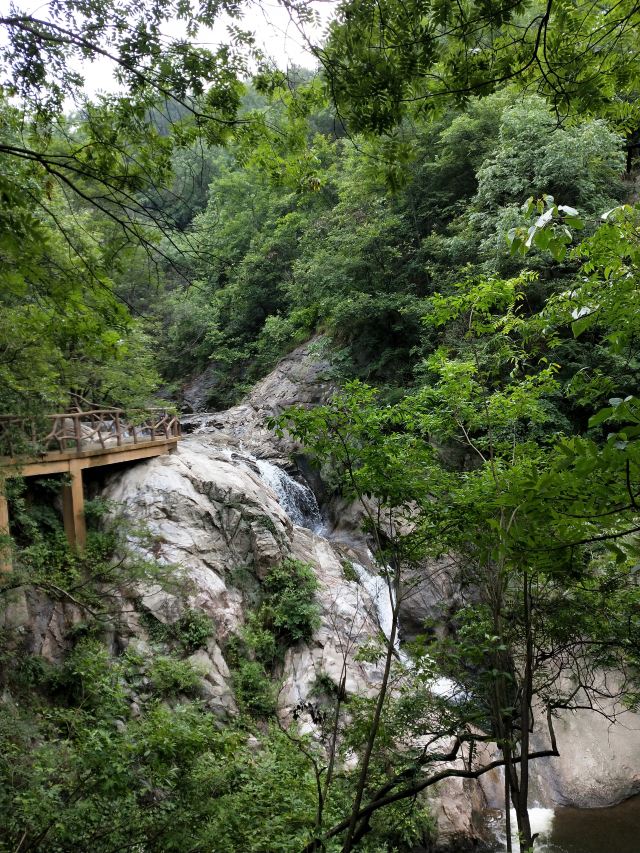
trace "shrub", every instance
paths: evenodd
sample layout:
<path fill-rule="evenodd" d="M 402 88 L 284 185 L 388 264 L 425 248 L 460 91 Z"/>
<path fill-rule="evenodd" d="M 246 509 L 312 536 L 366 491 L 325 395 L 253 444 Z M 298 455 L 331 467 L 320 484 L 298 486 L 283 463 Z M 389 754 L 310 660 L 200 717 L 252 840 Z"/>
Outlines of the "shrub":
<path fill-rule="evenodd" d="M 212 621 L 206 614 L 198 610 L 190 609 L 185 612 L 174 626 L 176 639 L 185 650 L 190 653 L 205 645 L 207 641 L 214 633 L 214 626 Z"/>
<path fill-rule="evenodd" d="M 186 661 L 182 661 L 168 656 L 158 656 L 153 659 L 149 672 L 149 677 L 155 690 L 166 696 L 176 696 L 180 694 L 194 694 L 200 686 L 200 675 L 193 666 Z"/>
<path fill-rule="evenodd" d="M 352 562 L 346 559 L 341 561 L 341 565 L 343 570 L 343 575 L 346 581 L 352 582 L 359 583 L 359 577 L 356 571 Z"/>
<path fill-rule="evenodd" d="M 147 611 L 143 611 L 140 615 L 142 623 L 152 641 L 159 643 L 176 643 L 181 650 L 188 654 L 205 645 L 207 641 L 214 633 L 214 626 L 212 620 L 200 610 L 187 609 L 176 622 L 168 624 L 163 623 Z"/>
<path fill-rule="evenodd" d="M 257 661 L 241 660 L 233 675 L 233 685 L 237 702 L 240 708 L 254 715 L 264 717 L 272 715 L 276 712 L 276 695 L 275 688 L 268 676 L 262 664 Z"/>
<path fill-rule="evenodd" d="M 268 671 L 278 662 L 283 660 L 286 649 L 296 642 L 309 640 L 320 623 L 319 609 L 313 598 L 319 585 L 311 566 L 296 560 L 288 559 L 268 572 L 263 584 L 264 599 L 256 611 L 250 614 L 240 637 L 229 643 L 226 653 L 234 669 L 233 682 L 237 701 L 241 708 L 259 716 L 267 716 L 275 712 L 276 706 L 275 688 L 269 679 Z"/>
<path fill-rule="evenodd" d="M 311 566 L 300 561 L 292 559 L 288 559 L 269 571 L 264 582 L 266 597 L 261 609 L 263 613 L 263 624 L 269 624 L 278 630 L 279 639 L 289 646 L 297 642 L 310 640 L 314 632 L 320 625 L 319 609 L 314 599 L 318 586 L 318 582 Z"/>

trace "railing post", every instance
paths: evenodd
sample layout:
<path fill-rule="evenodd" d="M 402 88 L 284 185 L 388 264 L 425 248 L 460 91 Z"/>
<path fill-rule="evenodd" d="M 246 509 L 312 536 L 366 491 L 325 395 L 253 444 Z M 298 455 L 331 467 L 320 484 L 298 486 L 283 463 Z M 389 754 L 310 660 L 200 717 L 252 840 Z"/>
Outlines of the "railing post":
<path fill-rule="evenodd" d="M 122 442 L 120 419 L 119 412 L 116 411 L 114 414 L 115 425 L 116 429 L 116 434 L 117 446 L 121 446 Z"/>
<path fill-rule="evenodd" d="M 86 543 L 86 526 L 84 514 L 84 496 L 82 474 L 82 469 L 78 461 L 72 459 L 69 463 L 69 473 L 71 477 L 71 484 L 63 486 L 62 494 L 63 506 L 63 519 L 65 531 L 69 544 L 79 550 L 83 549 Z"/>
<path fill-rule="evenodd" d="M 80 415 L 72 415 L 74 422 L 74 431 L 75 435 L 76 447 L 77 451 L 80 452 L 82 447 L 82 436 L 80 420 Z"/>
<path fill-rule="evenodd" d="M 7 499 L 3 489 L 3 485 L 0 481 L 0 536 L 5 537 L 9 537 L 10 533 L 9 526 L 9 515 Z M 4 542 L 0 542 L 0 573 L 10 572 L 12 568 L 11 549 L 10 540 Z"/>

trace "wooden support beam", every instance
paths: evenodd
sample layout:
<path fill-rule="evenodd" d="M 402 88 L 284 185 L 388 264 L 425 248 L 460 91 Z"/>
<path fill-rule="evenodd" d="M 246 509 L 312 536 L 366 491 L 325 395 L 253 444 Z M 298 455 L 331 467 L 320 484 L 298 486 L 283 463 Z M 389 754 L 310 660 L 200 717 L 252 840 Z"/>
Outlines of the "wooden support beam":
<path fill-rule="evenodd" d="M 63 516 L 65 532 L 71 546 L 82 550 L 86 543 L 86 532 L 82 469 L 139 461 L 175 451 L 180 435 L 180 425 L 176 416 L 164 413 L 161 417 L 153 410 L 142 430 L 150 429 L 151 440 L 137 434 L 135 425 L 122 422 L 120 410 L 96 410 L 88 412 L 73 412 L 48 416 L 52 426 L 41 443 L 47 450 L 30 457 L 25 454 L 18 457 L 0 456 L 0 535 L 6 535 L 9 531 L 8 507 L 3 490 L 4 478 L 17 476 L 28 477 L 65 473 L 71 477 L 71 485 L 63 487 Z M 11 451 L 11 426 L 29 427 L 35 452 L 37 441 L 35 422 L 30 424 L 22 418 L 0 416 L 0 435 L 6 437 Z M 11 570 L 11 548 L 4 547 L 0 539 L 0 572 Z M 92 435 L 98 434 L 99 442 L 83 438 L 83 424 L 92 428 Z M 115 424 L 115 446 L 106 447 L 106 442 L 112 438 Z M 100 430 L 102 425 L 108 434 L 106 438 Z"/>
<path fill-rule="evenodd" d="M 62 488 L 62 495 L 64 528 L 69 544 L 80 551 L 86 546 L 86 524 L 84 514 L 84 495 L 81 464 L 75 460 L 69 462 L 69 471 L 71 478 L 71 484 Z"/>
<path fill-rule="evenodd" d="M 9 515 L 7 499 L 3 491 L 0 490 L 0 537 L 9 536 Z M 9 542 L 0 542 L 0 573 L 12 571 L 11 547 Z"/>

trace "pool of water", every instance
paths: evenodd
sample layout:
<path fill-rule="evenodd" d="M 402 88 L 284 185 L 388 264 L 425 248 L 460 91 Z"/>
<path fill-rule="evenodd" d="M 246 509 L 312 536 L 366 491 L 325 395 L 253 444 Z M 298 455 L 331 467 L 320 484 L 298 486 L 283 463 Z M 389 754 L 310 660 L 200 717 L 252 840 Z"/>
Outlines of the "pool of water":
<path fill-rule="evenodd" d="M 538 808 L 530 810 L 533 831 L 541 834 L 534 848 L 537 853 L 640 853 L 640 795 L 613 807 L 598 809 L 580 809 L 559 807 L 554 810 Z M 504 815 L 491 821 L 493 828 L 500 841 L 495 849 L 497 853 L 505 851 L 504 836 Z M 512 822 L 515 827 L 515 815 Z M 518 848 L 514 844 L 514 853 Z"/>

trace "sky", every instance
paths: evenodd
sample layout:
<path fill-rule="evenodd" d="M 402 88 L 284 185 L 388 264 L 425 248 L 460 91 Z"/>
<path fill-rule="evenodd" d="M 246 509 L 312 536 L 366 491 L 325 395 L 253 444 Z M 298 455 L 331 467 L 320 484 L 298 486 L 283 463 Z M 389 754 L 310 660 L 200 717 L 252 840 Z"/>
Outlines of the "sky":
<path fill-rule="evenodd" d="M 228 41 L 226 27 L 231 22 L 255 34 L 257 47 L 261 48 L 284 70 L 293 64 L 313 69 L 317 63 L 307 48 L 301 35 L 286 10 L 277 0 L 260 0 L 248 8 L 241 20 L 221 16 L 219 25 L 211 30 L 201 30 L 195 42 L 203 47 L 214 48 Z M 93 94 L 99 91 L 114 91 L 116 86 L 107 60 L 99 60 L 92 63 L 86 63 L 83 68 L 87 94 Z M 315 40 L 320 40 L 324 28 L 329 18 L 333 3 L 315 3 L 321 19 L 320 27 L 305 26 L 305 32 Z M 175 38 L 185 33 L 183 23 L 176 21 L 166 27 L 167 34 Z M 0 0 L 1 5 L 6 0 Z"/>
<path fill-rule="evenodd" d="M 316 62 L 305 45 L 304 40 L 284 7 L 276 0 L 260 0 L 249 5 L 242 19 L 232 22 L 255 34 L 257 46 L 263 49 L 284 70 L 292 64 L 314 69 Z M 107 59 L 99 58 L 92 62 L 87 61 L 75 67 L 83 73 L 85 80 L 85 92 L 90 97 L 100 92 L 115 92 L 117 88 L 111 64 Z M 320 40 L 337 0 L 317 0 L 311 4 L 321 20 L 318 26 L 305 25 L 305 32 L 316 42 Z M 220 22 L 214 29 L 201 31 L 196 41 L 201 46 L 214 47 L 228 41 L 226 26 L 232 19 L 221 17 Z M 17 0 L 16 4 L 24 11 L 46 18 L 47 3 L 36 0 Z M 185 33 L 182 22 L 175 21 L 167 24 L 165 28 L 167 36 L 175 38 Z M 8 13 L 11 0 L 0 0 L 0 14 Z M 2 32 L 0 27 L 0 50 L 2 45 Z"/>

